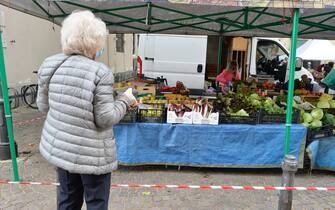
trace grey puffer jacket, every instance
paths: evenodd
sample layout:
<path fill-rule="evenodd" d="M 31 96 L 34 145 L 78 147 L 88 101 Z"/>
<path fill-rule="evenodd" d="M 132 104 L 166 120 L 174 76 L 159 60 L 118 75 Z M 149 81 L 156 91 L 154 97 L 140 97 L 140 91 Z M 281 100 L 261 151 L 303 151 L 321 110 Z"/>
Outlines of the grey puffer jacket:
<path fill-rule="evenodd" d="M 103 64 L 79 55 L 71 56 L 70 57 L 63 54 L 59 54 L 50 57 L 45 60 L 38 71 L 38 90 L 37 105 L 40 111 L 47 114 L 46 120 L 43 128 L 41 140 L 39 148 L 42 155 L 49 163 L 73 173 L 86 174 L 103 174 L 111 172 L 117 168 L 116 149 L 112 126 L 120 121 L 127 111 L 127 107 L 130 103 L 130 99 L 123 95 L 118 100 L 114 100 L 113 95 L 113 76 L 111 71 Z"/>

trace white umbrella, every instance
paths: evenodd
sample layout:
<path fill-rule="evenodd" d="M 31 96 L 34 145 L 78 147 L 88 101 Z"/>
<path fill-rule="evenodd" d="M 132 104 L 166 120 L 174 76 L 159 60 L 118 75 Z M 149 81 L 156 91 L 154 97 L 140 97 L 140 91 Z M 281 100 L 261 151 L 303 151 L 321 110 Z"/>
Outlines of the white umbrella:
<path fill-rule="evenodd" d="M 297 49 L 297 57 L 299 57 L 303 59 L 304 60 L 309 60 L 328 61 L 335 61 L 335 47 L 330 41 L 326 40 L 308 40 L 308 41 Z"/>

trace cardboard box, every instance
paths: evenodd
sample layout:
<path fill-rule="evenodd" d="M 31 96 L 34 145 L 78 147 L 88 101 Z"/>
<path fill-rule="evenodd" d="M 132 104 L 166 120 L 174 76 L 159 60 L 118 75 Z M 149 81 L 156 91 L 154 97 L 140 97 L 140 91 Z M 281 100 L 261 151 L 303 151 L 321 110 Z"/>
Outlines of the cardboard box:
<path fill-rule="evenodd" d="M 137 86 L 136 89 L 137 90 L 139 95 L 142 94 L 148 93 L 153 95 L 154 97 L 156 94 L 156 87 L 154 85 L 151 85 L 147 86 Z"/>
<path fill-rule="evenodd" d="M 219 114 L 218 112 L 212 113 L 207 117 L 209 118 L 205 118 L 200 112 L 194 112 L 193 110 L 192 114 L 193 124 L 205 124 L 218 125 L 219 123 Z"/>
<path fill-rule="evenodd" d="M 175 111 L 171 111 L 169 110 L 170 106 L 170 104 L 168 105 L 167 118 L 167 123 L 173 123 L 188 124 L 192 124 L 192 111 L 188 112 L 184 112 L 183 116 L 182 117 L 178 116 L 177 115 Z"/>

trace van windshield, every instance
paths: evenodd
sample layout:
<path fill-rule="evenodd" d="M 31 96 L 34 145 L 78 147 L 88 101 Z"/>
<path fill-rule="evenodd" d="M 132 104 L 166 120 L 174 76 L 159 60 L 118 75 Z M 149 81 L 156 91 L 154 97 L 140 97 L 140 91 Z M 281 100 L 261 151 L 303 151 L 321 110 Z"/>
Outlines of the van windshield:
<path fill-rule="evenodd" d="M 282 48 L 275 42 L 271 40 L 259 40 L 257 44 L 256 62 L 257 70 L 257 74 L 259 75 L 263 75 L 274 76 L 275 78 L 276 79 L 281 80 L 285 80 L 286 68 L 287 68 L 288 60 L 288 56 Z"/>

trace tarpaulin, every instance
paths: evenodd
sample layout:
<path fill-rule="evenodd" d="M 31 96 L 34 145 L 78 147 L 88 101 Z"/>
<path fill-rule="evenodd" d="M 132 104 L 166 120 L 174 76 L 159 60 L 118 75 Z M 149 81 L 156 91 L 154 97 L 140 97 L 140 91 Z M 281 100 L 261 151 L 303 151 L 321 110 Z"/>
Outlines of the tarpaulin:
<path fill-rule="evenodd" d="M 121 164 L 130 165 L 160 164 L 194 166 L 237 167 L 279 167 L 283 158 L 284 152 L 285 125 L 201 125 L 171 124 L 153 124 L 140 123 L 136 124 L 119 124 L 114 127 L 115 135 L 117 142 L 118 159 Z M 290 153 L 298 158 L 303 150 L 300 149 L 305 145 L 306 128 L 301 125 L 292 125 L 291 138 Z"/>
<path fill-rule="evenodd" d="M 328 170 L 335 171 L 335 136 L 330 136 L 332 137 L 322 138 L 322 140 L 316 140 L 309 144 L 307 148 L 308 153 L 311 160 L 311 168 L 314 169 L 323 169 Z"/>

